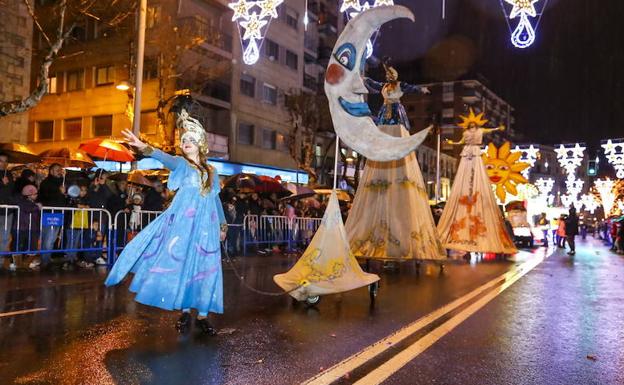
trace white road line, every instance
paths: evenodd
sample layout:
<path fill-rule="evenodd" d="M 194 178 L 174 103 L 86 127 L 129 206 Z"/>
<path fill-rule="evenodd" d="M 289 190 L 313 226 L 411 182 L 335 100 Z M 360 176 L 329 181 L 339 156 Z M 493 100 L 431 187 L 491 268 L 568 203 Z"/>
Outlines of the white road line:
<path fill-rule="evenodd" d="M 34 308 L 32 309 L 28 309 L 17 311 L 2 313 L 0 313 L 0 318 L 4 317 L 8 317 L 18 315 L 31 313 L 43 311 L 47 310 L 47 308 Z"/>
<path fill-rule="evenodd" d="M 538 257 L 523 264 L 520 272 L 504 282 L 501 286 L 488 293 L 447 321 L 392 358 L 369 373 L 353 385 L 377 385 L 384 381 L 431 346 L 437 341 L 479 310 L 544 260 L 544 257 Z"/>
<path fill-rule="evenodd" d="M 493 279 L 461 297 L 417 320 L 369 346 L 313 377 L 301 383 L 301 385 L 324 385 L 331 384 L 365 363 L 399 343 L 441 317 L 475 298 L 477 296 L 497 285 L 502 281 L 506 282 L 510 280 L 519 273 L 523 275 L 527 272 L 525 266 L 530 262 L 526 262 L 518 266 L 515 266 L 507 272 Z M 542 257 L 538 263 L 542 261 Z"/>

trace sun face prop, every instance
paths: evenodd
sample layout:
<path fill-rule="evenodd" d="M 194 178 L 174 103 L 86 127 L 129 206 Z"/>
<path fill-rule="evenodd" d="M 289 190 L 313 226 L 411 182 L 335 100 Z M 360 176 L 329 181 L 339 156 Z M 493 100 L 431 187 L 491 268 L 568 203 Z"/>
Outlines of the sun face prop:
<path fill-rule="evenodd" d="M 476 115 L 475 115 L 474 111 L 471 107 L 469 110 L 469 115 L 467 116 L 459 115 L 462 122 L 458 124 L 461 128 L 468 129 L 473 122 L 477 127 L 481 127 L 489 121 L 484 118 L 484 113 L 482 112 Z"/>
<path fill-rule="evenodd" d="M 518 195 L 517 185 L 528 183 L 527 179 L 519 173 L 530 166 L 528 163 L 518 161 L 521 156 L 520 152 L 511 153 L 511 144 L 507 141 L 498 149 L 493 143 L 488 144 L 487 152 L 482 155 L 488 176 L 492 184 L 496 185 L 496 195 L 501 202 L 505 203 L 507 192 L 513 195 Z"/>

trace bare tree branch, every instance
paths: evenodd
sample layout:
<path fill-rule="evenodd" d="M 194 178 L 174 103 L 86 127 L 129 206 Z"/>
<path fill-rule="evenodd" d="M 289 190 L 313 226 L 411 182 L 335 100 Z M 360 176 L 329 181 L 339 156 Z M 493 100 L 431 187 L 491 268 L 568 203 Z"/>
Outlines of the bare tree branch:
<path fill-rule="evenodd" d="M 44 38 L 49 46 L 53 45 L 52 44 L 48 36 L 39 22 L 39 21 L 34 12 L 34 10 L 28 0 L 23 0 L 23 1 L 27 8 L 28 12 L 37 28 Z"/>

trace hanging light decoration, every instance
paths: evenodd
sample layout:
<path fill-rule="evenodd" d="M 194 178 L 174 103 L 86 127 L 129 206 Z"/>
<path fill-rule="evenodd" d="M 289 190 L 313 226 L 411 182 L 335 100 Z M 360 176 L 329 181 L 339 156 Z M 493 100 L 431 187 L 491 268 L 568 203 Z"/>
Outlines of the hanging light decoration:
<path fill-rule="evenodd" d="M 529 178 L 530 171 L 534 166 L 539 156 L 539 148 L 537 148 L 532 144 L 528 146 L 523 146 L 521 147 L 517 145 L 510 152 L 521 152 L 522 154 L 519 160 L 521 162 L 528 163 L 529 167 L 525 169 L 521 172 L 523 176 L 527 179 Z"/>
<path fill-rule="evenodd" d="M 544 0 L 540 13 L 536 8 L 536 4 L 540 0 L 503 0 L 499 0 L 511 35 L 511 41 L 514 46 L 518 48 L 526 48 L 530 46 L 534 43 L 536 36 L 536 31 L 548 2 L 548 0 Z M 515 19 L 519 17 L 519 21 L 515 28 L 512 28 L 510 20 Z"/>
<path fill-rule="evenodd" d="M 239 1 L 229 3 L 228 7 L 234 11 L 232 21 L 236 22 L 239 30 L 239 34 L 243 51 L 243 63 L 250 65 L 255 64 L 258 60 L 260 56 L 260 49 L 271 19 L 278 17 L 277 8 L 285 0 L 261 0 L 255 1 L 237 0 Z"/>
<path fill-rule="evenodd" d="M 605 143 L 601 144 L 604 150 L 606 158 L 609 162 L 615 169 L 617 178 L 624 179 L 624 139 L 619 139 L 613 140 L 609 139 Z"/>
<path fill-rule="evenodd" d="M 586 208 L 584 209 L 588 211 L 592 214 L 594 213 L 596 209 L 601 205 L 593 194 L 584 194 L 581 196 L 580 203 Z"/>
<path fill-rule="evenodd" d="M 341 0 L 339 10 L 342 14 L 344 12 L 349 20 L 357 15 L 362 12 L 371 8 L 382 6 L 387 6 L 394 5 L 394 0 L 375 0 L 372 4 L 368 2 L 371 0 L 364 0 L 362 3 L 361 0 Z M 373 45 L 379 34 L 379 31 L 376 31 L 371 38 L 367 41 L 366 50 L 367 48 L 366 55 L 367 60 L 373 53 Z"/>
<path fill-rule="evenodd" d="M 604 212 L 605 217 L 608 217 L 612 210 L 616 199 L 615 185 L 615 181 L 606 178 L 604 181 L 599 179 L 594 181 L 594 185 L 600 196 Z"/>
<path fill-rule="evenodd" d="M 562 144 L 557 148 L 555 150 L 559 164 L 565 171 L 567 175 L 566 184 L 567 194 L 560 196 L 561 200 L 564 206 L 571 206 L 578 202 L 578 195 L 581 193 L 584 183 L 583 181 L 576 178 L 576 170 L 581 166 L 584 156 L 586 148 L 577 143 L 571 147 L 571 145 L 565 146 Z"/>

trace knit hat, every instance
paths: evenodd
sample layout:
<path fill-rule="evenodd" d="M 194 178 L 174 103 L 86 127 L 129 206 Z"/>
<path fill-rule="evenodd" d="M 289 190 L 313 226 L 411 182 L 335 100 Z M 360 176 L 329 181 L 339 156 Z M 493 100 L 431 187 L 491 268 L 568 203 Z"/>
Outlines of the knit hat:
<path fill-rule="evenodd" d="M 23 196 L 30 196 L 34 195 L 38 193 L 37 189 L 34 185 L 30 184 L 28 184 L 22 188 L 22 192 L 21 192 Z"/>

